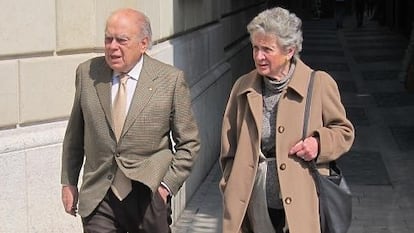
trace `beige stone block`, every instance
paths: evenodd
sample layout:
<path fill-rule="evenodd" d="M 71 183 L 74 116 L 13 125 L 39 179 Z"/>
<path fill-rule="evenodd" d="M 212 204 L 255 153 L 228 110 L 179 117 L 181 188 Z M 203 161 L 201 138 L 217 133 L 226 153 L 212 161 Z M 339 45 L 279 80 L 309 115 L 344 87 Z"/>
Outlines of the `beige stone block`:
<path fill-rule="evenodd" d="M 0 64 L 0 80 L 2 84 L 0 87 L 0 112 L 2 113 L 0 119 L 0 127 L 4 127 L 16 125 L 18 122 L 18 65 L 17 61 L 2 61 Z"/>
<path fill-rule="evenodd" d="M 61 197 L 60 175 L 61 159 L 60 155 L 62 150 L 61 144 L 58 145 L 48 146 L 27 151 L 26 154 L 26 162 L 27 166 L 26 173 L 28 185 L 27 186 L 27 202 L 28 226 L 29 232 L 82 232 L 81 220 L 77 218 L 76 219 L 65 213 L 60 197 Z"/>
<path fill-rule="evenodd" d="M 21 151 L 16 153 L 8 153 L 0 155 L 2 160 L 0 164 L 0 185 L 1 189 L 0 196 L 0 217 L 0 232 L 27 232 L 27 198 L 27 181 L 25 176 L 26 172 L 25 159 L 25 154 Z"/>
<path fill-rule="evenodd" d="M 70 1 L 62 0 L 56 0 L 57 34 L 57 50 L 60 51 L 75 50 L 86 49 L 95 47 L 96 37 L 97 37 L 96 24 L 95 2 L 93 1 L 74 0 Z"/>
<path fill-rule="evenodd" d="M 174 62 L 175 57 L 174 56 L 174 48 L 172 44 L 171 45 L 171 40 L 167 41 L 165 41 L 156 45 L 155 45 L 147 52 L 150 56 L 163 62 L 168 64 L 175 65 Z"/>
<path fill-rule="evenodd" d="M 40 121 L 47 121 L 53 119 L 66 117 L 69 115 L 73 100 L 75 88 L 75 71 L 78 64 L 95 55 L 93 54 L 86 54 L 84 55 L 77 55 L 57 57 L 27 59 L 21 61 L 20 70 L 20 81 L 21 85 L 20 92 L 20 117 L 21 123 L 28 123 Z"/>
<path fill-rule="evenodd" d="M 51 52 L 55 50 L 56 39 L 55 10 L 55 0 L 44 0 L 42 1 L 0 1 L 0 9 L 2 9 L 2 13 L 0 15 L 1 28 L 0 39 L 0 55 L 13 55 L 27 53 L 40 53 Z"/>
<path fill-rule="evenodd" d="M 161 25 L 160 16 L 160 8 L 165 6 L 163 5 L 168 3 L 170 0 L 166 0 L 164 4 L 164 0 L 154 0 L 150 1 L 144 0 L 138 0 L 137 2 L 138 2 L 137 8 L 141 11 L 150 19 L 152 31 L 152 37 L 153 41 L 160 39 L 160 23 Z M 161 1 L 163 1 L 162 3 L 161 5 Z"/>
<path fill-rule="evenodd" d="M 184 31 L 184 21 L 185 17 L 184 12 L 184 6 L 183 1 L 168 0 L 162 2 L 162 6 L 160 9 L 160 37 L 163 38 L 168 37 L 177 33 Z"/>

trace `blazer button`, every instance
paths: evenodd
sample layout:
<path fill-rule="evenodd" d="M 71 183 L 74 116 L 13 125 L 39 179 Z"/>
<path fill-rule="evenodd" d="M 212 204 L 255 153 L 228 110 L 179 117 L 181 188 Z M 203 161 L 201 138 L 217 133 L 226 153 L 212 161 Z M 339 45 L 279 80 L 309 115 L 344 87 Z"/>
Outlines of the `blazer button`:
<path fill-rule="evenodd" d="M 279 126 L 278 128 L 278 132 L 281 133 L 282 133 L 286 130 L 285 129 L 283 126 Z"/>
<path fill-rule="evenodd" d="M 109 180 L 112 180 L 113 176 L 113 174 L 112 176 L 111 174 L 107 176 L 108 181 Z"/>
<path fill-rule="evenodd" d="M 290 197 L 286 197 L 288 198 L 285 198 L 285 203 L 287 204 L 291 204 L 292 200 Z"/>
<path fill-rule="evenodd" d="M 120 157 L 120 153 L 116 153 L 115 155 L 116 157 Z"/>
<path fill-rule="evenodd" d="M 281 169 L 279 170 L 283 170 L 282 171 L 286 169 L 286 164 L 284 163 L 282 163 L 279 168 Z"/>

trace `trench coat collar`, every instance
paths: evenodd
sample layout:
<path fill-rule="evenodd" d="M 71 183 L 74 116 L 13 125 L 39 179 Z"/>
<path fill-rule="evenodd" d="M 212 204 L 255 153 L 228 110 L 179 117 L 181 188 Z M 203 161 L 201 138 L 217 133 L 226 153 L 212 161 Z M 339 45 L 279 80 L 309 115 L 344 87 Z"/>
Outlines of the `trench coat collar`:
<path fill-rule="evenodd" d="M 310 75 L 312 71 L 312 69 L 301 61 L 299 58 L 296 58 L 296 67 L 294 71 L 290 82 L 288 85 L 287 90 L 295 92 L 298 95 L 303 98 L 306 96 Z"/>
<path fill-rule="evenodd" d="M 245 76 L 240 84 L 237 95 L 239 96 L 246 95 L 248 104 L 253 116 L 254 120 L 256 124 L 259 135 L 261 135 L 261 131 L 263 110 L 262 83 L 263 76 L 257 73 L 257 70 L 253 70 Z M 285 93 L 288 95 L 299 95 L 302 99 L 306 96 L 309 79 L 312 69 L 297 58 L 296 61 L 296 66 L 294 71 L 290 82 Z"/>
<path fill-rule="evenodd" d="M 258 135 L 261 135 L 263 109 L 262 86 L 262 76 L 258 74 L 256 70 L 254 70 L 249 73 L 241 80 L 240 86 L 238 90 L 237 96 L 246 95 L 247 103 L 248 105 L 256 125 Z"/>
<path fill-rule="evenodd" d="M 287 89 L 294 92 L 303 98 L 307 92 L 308 82 L 312 69 L 304 63 L 298 57 L 296 60 L 296 67 L 292 75 L 292 78 L 290 82 L 287 87 Z M 256 95 L 261 97 L 262 93 L 262 82 L 263 76 L 259 75 L 255 69 L 246 75 L 248 76 L 240 85 L 239 91 L 237 95 L 241 95 L 245 94 L 255 96 L 256 98 Z"/>

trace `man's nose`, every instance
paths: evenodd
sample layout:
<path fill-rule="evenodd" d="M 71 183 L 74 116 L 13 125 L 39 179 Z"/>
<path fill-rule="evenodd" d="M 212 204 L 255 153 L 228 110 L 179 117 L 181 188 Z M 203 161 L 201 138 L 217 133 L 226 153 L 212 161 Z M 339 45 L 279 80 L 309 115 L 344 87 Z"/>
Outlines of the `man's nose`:
<path fill-rule="evenodd" d="M 109 44 L 109 47 L 112 49 L 116 49 L 119 45 L 118 40 L 117 42 L 116 38 L 112 38 L 112 39 Z"/>

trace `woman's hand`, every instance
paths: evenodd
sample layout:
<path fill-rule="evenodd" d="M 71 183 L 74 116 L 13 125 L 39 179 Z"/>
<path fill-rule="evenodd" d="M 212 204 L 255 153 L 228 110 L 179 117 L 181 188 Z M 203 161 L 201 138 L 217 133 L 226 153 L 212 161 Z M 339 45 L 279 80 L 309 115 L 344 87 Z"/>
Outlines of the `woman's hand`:
<path fill-rule="evenodd" d="M 289 154 L 291 155 L 295 155 L 300 158 L 306 161 L 314 160 L 317 156 L 319 151 L 319 143 L 317 138 L 312 136 L 311 137 L 304 138 L 306 139 L 300 141 L 290 149 Z"/>

